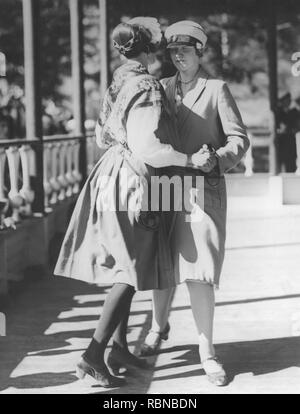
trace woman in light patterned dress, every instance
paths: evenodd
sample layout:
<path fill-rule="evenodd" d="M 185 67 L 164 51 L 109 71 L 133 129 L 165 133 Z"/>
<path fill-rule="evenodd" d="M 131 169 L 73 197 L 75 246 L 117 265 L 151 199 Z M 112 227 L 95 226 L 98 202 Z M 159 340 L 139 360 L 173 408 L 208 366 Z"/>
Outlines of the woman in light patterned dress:
<path fill-rule="evenodd" d="M 178 146 L 176 131 L 168 114 L 164 92 L 160 84 L 147 70 L 148 63 L 153 59 L 151 54 L 161 39 L 161 32 L 157 20 L 152 18 L 136 18 L 126 24 L 119 24 L 113 32 L 114 45 L 125 58 L 125 63 L 115 71 L 112 82 L 105 95 L 96 131 L 98 145 L 107 149 L 89 176 L 79 197 L 64 240 L 54 274 L 90 282 L 107 283 L 113 286 L 105 301 L 101 316 L 91 342 L 77 366 L 77 375 L 81 378 L 88 374 L 95 378 L 104 387 L 118 386 L 122 384 L 120 378 L 111 375 L 104 360 L 104 352 L 111 337 L 113 336 L 113 346 L 108 358 L 108 364 L 113 373 L 117 373 L 121 365 L 141 367 L 146 367 L 145 360 L 138 358 L 129 352 L 126 337 L 126 332 L 132 298 L 136 290 L 164 289 L 175 285 L 173 268 L 167 241 L 163 214 L 141 211 L 141 195 L 144 189 L 143 185 L 156 173 L 156 168 L 172 165 L 184 167 L 188 165 L 195 167 L 206 161 L 206 157 L 201 154 L 187 155 L 173 149 Z"/>

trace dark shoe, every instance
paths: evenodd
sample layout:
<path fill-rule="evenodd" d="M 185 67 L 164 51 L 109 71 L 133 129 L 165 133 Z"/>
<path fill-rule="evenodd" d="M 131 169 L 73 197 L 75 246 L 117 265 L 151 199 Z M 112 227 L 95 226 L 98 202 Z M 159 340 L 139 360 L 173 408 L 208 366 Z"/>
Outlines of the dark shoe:
<path fill-rule="evenodd" d="M 150 366 L 146 360 L 139 358 L 128 351 L 128 349 L 125 349 L 116 344 L 114 344 L 108 356 L 107 363 L 114 375 L 119 375 L 123 374 L 126 368 L 132 368 L 148 369 Z"/>
<path fill-rule="evenodd" d="M 217 357 L 215 356 L 202 361 L 202 367 L 205 372 L 208 379 L 211 383 L 217 386 L 224 386 L 228 384 L 228 379 L 225 371 L 224 370 L 223 366 Z"/>
<path fill-rule="evenodd" d="M 107 388 L 120 387 L 126 383 L 122 378 L 117 378 L 111 375 L 105 363 L 99 364 L 94 364 L 86 360 L 83 356 L 81 360 L 77 365 L 76 370 L 76 376 L 80 379 L 84 379 L 85 375 L 89 375 L 95 379 L 102 387 Z"/>
<path fill-rule="evenodd" d="M 170 328 L 170 326 L 168 322 L 167 323 L 165 329 L 161 332 L 157 332 L 150 330 L 141 348 L 140 352 L 140 356 L 150 356 L 156 354 L 162 340 L 167 340 L 169 336 Z"/>

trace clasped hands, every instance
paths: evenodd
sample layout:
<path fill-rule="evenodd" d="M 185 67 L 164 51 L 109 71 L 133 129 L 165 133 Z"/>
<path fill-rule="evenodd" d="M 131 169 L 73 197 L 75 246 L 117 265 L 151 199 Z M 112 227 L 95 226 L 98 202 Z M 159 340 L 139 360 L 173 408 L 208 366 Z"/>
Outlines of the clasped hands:
<path fill-rule="evenodd" d="M 190 159 L 191 167 L 197 169 L 199 169 L 205 173 L 209 173 L 214 169 L 217 164 L 217 157 L 215 153 L 209 150 L 208 146 L 205 144 L 198 152 L 193 154 L 189 157 Z"/>

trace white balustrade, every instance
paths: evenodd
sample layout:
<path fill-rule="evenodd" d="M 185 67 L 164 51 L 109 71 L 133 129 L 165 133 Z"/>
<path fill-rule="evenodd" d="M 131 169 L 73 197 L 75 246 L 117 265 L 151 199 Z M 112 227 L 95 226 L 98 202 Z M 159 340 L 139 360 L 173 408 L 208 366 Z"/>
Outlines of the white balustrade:
<path fill-rule="evenodd" d="M 60 146 L 60 142 L 54 142 L 50 144 L 51 153 L 50 157 L 51 157 L 50 163 L 51 161 L 51 176 L 49 181 L 52 189 L 52 195 L 50 201 L 51 204 L 56 204 L 58 201 L 58 196 L 60 189 L 60 184 L 58 180 L 58 176 L 59 170 L 58 171 L 59 163 L 59 157 L 58 157 Z"/>
<path fill-rule="evenodd" d="M 29 158 L 29 173 L 30 177 L 36 177 L 37 173 L 36 168 L 36 155 L 34 150 L 29 146 L 28 145 L 28 149 L 27 153 Z"/>
<path fill-rule="evenodd" d="M 32 157 L 32 150 L 29 145 L 22 145 L 19 150 L 20 155 L 21 159 L 23 184 L 19 192 L 21 196 L 25 201 L 25 205 L 23 211 L 22 211 L 26 216 L 30 216 L 32 214 L 32 210 L 31 206 L 34 200 L 34 195 L 35 197 L 34 191 L 32 191 L 30 180 L 31 174 L 30 164 Z"/>
<path fill-rule="evenodd" d="M 52 187 L 50 182 L 51 176 L 51 144 L 47 143 L 44 143 L 43 154 L 44 159 L 43 160 L 43 170 L 44 168 L 43 175 L 44 196 L 45 204 L 45 210 L 47 211 L 51 211 L 50 204 L 50 198 L 52 191 Z"/>
<path fill-rule="evenodd" d="M 82 177 L 79 171 L 79 157 L 80 143 L 77 139 L 71 140 L 53 142 L 48 144 L 44 143 L 44 187 L 46 195 L 46 207 L 55 204 L 59 201 L 62 201 L 66 198 L 78 193 L 80 188 L 80 184 Z M 94 157 L 93 146 L 90 150 L 90 157 Z M 50 159 L 50 165 L 48 162 Z"/>
<path fill-rule="evenodd" d="M 4 177 L 5 171 L 6 153 L 4 148 L 0 148 L 0 229 L 2 229 L 5 227 L 4 224 L 4 218 L 9 206 L 9 201 L 7 197 L 5 196 L 5 192 Z"/>
<path fill-rule="evenodd" d="M 94 137 L 88 137 L 86 141 L 87 149 L 87 172 L 89 175 L 94 166 L 95 160 L 95 150 L 94 141 Z"/>
<path fill-rule="evenodd" d="M 11 146 L 6 151 L 8 162 L 9 167 L 10 183 L 10 190 L 8 194 L 8 197 L 13 210 L 12 217 L 15 223 L 20 221 L 20 207 L 23 205 L 24 201 L 23 197 L 20 194 L 18 187 L 19 172 L 20 158 L 20 154 L 17 146 Z"/>
<path fill-rule="evenodd" d="M 28 217 L 32 215 L 32 205 L 34 201 L 35 194 L 31 186 L 31 178 L 37 175 L 36 164 L 36 154 L 32 147 L 25 142 L 20 148 L 15 144 L 6 149 L 0 147 L 0 230 L 7 226 L 8 222 L 14 228 L 16 223 L 20 221 L 21 216 Z M 80 148 L 81 143 L 79 139 L 72 139 L 64 141 L 54 141 L 50 142 L 44 141 L 43 155 L 44 159 L 44 179 L 43 183 L 45 195 L 45 210 L 50 212 L 54 204 L 67 198 L 79 193 L 82 177 L 79 166 Z M 87 138 L 86 142 L 87 148 L 87 172 L 89 174 L 102 154 L 97 145 L 94 136 Z M 5 173 L 6 163 L 8 164 L 9 178 L 9 188 L 5 188 Z M 12 217 L 6 217 L 9 206 L 12 206 Z M 20 178 L 22 183 L 21 189 L 19 188 L 20 182 Z"/>
<path fill-rule="evenodd" d="M 78 141 L 76 141 L 73 147 L 73 175 L 75 179 L 75 184 L 73 188 L 73 193 L 76 194 L 79 192 L 80 188 L 80 184 L 82 177 L 82 176 L 79 171 L 79 160 L 80 142 Z"/>
<path fill-rule="evenodd" d="M 62 201 L 66 198 L 66 194 L 67 190 L 69 184 L 66 178 L 66 156 L 68 143 L 66 142 L 62 142 L 60 143 L 59 156 L 59 175 L 57 179 L 60 185 L 60 191 L 58 197 L 59 200 Z"/>
<path fill-rule="evenodd" d="M 73 194 L 73 190 L 74 186 L 76 183 L 76 179 L 73 174 L 73 156 L 74 146 L 77 142 L 72 140 L 68 142 L 67 151 L 66 158 L 67 156 L 66 174 L 66 178 L 69 184 L 68 188 L 66 193 L 67 197 L 71 197 Z"/>

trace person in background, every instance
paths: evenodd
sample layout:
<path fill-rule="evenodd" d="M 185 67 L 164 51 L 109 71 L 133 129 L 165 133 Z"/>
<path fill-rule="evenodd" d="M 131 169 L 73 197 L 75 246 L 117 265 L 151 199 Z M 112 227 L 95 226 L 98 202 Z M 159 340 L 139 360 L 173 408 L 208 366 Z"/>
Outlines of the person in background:
<path fill-rule="evenodd" d="M 300 175 L 300 96 L 295 99 L 295 104 L 296 104 L 295 108 L 296 114 L 296 126 L 295 124 L 296 133 L 295 138 L 296 136 L 296 145 L 297 161 L 296 159 L 297 167 L 296 174 L 299 175 Z"/>
<path fill-rule="evenodd" d="M 0 111 L 0 140 L 8 140 L 13 138 L 13 121 L 9 114 L 8 115 L 4 109 L 3 109 L 1 110 Z"/>
<path fill-rule="evenodd" d="M 277 148 L 278 162 L 280 170 L 284 167 L 284 171 L 288 173 L 292 173 L 296 171 L 296 160 L 297 156 L 296 145 L 296 140 L 295 136 L 297 128 L 298 116 L 299 116 L 298 112 L 296 108 L 291 108 L 292 98 L 289 92 L 282 96 L 279 100 L 278 104 L 277 119 L 277 133 L 276 142 Z"/>
<path fill-rule="evenodd" d="M 294 108 L 295 114 L 295 125 L 296 133 L 299 132 L 300 132 L 300 96 L 298 96 L 295 100 L 295 104 L 296 104 Z"/>

